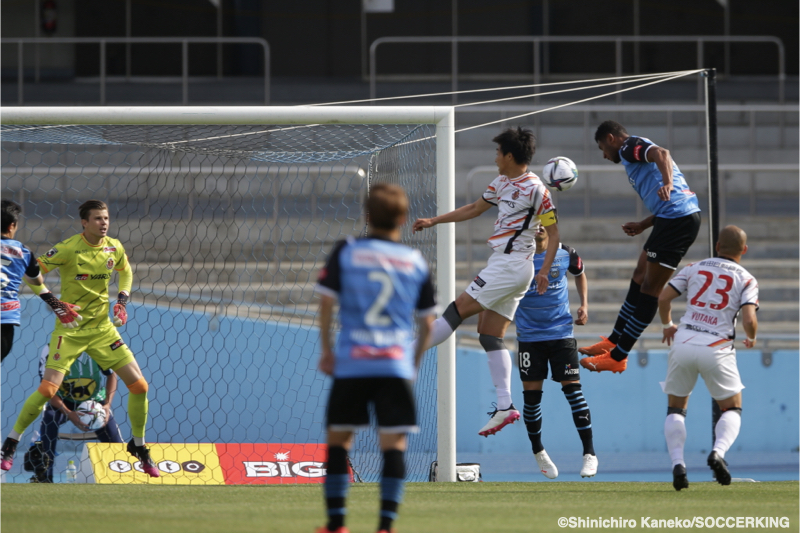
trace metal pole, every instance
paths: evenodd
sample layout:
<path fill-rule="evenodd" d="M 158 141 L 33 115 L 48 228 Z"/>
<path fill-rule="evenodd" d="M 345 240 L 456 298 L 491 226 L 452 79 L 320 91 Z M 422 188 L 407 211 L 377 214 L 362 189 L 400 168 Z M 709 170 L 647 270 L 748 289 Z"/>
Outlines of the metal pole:
<path fill-rule="evenodd" d="M 367 19 L 366 12 L 364 8 L 363 0 L 360 1 L 361 11 L 361 63 L 362 79 L 366 77 L 367 73 Z M 374 96 L 370 96 L 370 98 L 374 98 Z"/>
<path fill-rule="evenodd" d="M 640 0 L 634 0 L 633 10 L 634 26 L 634 36 L 640 36 L 640 20 L 641 16 L 640 7 Z M 640 74 L 640 42 L 638 41 L 634 43 L 634 74 Z"/>
<path fill-rule="evenodd" d="M 705 70 L 705 92 L 707 139 L 708 188 L 709 254 L 712 258 L 715 254 L 719 231 L 719 219 L 718 156 L 716 82 L 716 69 Z M 716 401 L 712 400 L 712 447 L 716 439 L 715 427 L 722 413 Z"/>
<path fill-rule="evenodd" d="M 728 40 L 730 36 L 730 9 L 729 2 L 726 1 L 723 6 L 724 8 L 724 35 L 726 39 L 724 46 L 724 71 L 726 76 L 730 77 L 730 41 Z"/>
<path fill-rule="evenodd" d="M 132 11 L 131 0 L 126 0 L 126 13 L 125 17 L 126 31 L 126 37 L 131 39 L 132 33 Z M 132 72 L 131 61 L 131 42 L 126 42 L 125 46 L 126 68 L 125 73 L 126 81 L 130 81 Z"/>
<path fill-rule="evenodd" d="M 183 105 L 188 105 L 188 43 L 185 39 L 182 42 L 182 101 Z"/>
<path fill-rule="evenodd" d="M 458 8 L 457 4 L 457 0 L 452 0 L 451 17 L 452 15 L 452 34 L 453 38 L 451 47 L 452 77 L 451 83 L 452 99 L 452 104 L 456 106 L 457 102 L 458 80 L 458 45 L 457 38 L 458 34 L 457 15 Z"/>
<path fill-rule="evenodd" d="M 106 41 L 101 39 L 100 44 L 100 105 L 106 105 Z"/>
<path fill-rule="evenodd" d="M 540 52 L 541 44 L 541 39 L 536 39 L 533 44 L 533 56 L 534 84 L 541 84 L 541 68 L 542 70 Z M 534 99 L 534 104 L 538 106 L 540 103 L 540 98 L 537 94 L 540 92 L 540 88 L 536 87 L 536 95 Z"/>
<path fill-rule="evenodd" d="M 24 84 L 23 53 L 23 42 L 19 40 L 18 45 L 18 105 L 23 105 L 23 88 Z"/>
<path fill-rule="evenodd" d="M 270 51 L 268 43 L 264 42 L 262 46 L 264 50 L 264 76 L 265 84 L 264 91 L 265 105 L 269 105 L 270 103 Z"/>
<path fill-rule="evenodd" d="M 223 64 L 222 45 L 221 41 L 217 43 L 217 75 L 218 79 L 223 79 Z M 217 7 L 217 37 L 221 39 L 223 32 L 222 2 L 221 0 Z"/>
<path fill-rule="evenodd" d="M 698 39 L 697 44 L 697 69 L 703 69 L 704 52 L 703 41 Z M 703 103 L 703 85 L 702 78 L 698 78 L 697 85 L 697 95 L 698 103 Z"/>
<path fill-rule="evenodd" d="M 622 42 L 619 38 L 615 42 L 615 52 L 616 74 L 618 77 L 622 76 Z M 620 104 L 622 100 L 622 93 L 617 93 L 616 98 L 616 103 Z M 622 87 L 621 83 L 616 85 L 616 90 L 620 90 Z"/>

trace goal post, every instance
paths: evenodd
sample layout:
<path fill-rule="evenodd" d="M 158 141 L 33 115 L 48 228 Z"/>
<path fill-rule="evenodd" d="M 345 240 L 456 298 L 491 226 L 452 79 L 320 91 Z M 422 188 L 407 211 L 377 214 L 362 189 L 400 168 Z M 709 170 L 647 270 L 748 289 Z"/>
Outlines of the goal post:
<path fill-rule="evenodd" d="M 132 214 L 150 212 L 157 202 L 162 213 L 172 201 L 171 209 L 193 209 L 191 192 L 187 197 L 148 199 L 149 188 L 184 180 L 193 191 L 204 181 L 215 181 L 220 193 L 216 199 L 213 191 L 207 195 L 205 209 L 212 213 L 213 223 L 203 230 L 207 242 L 189 243 L 190 236 L 199 241 L 191 211 L 187 220 L 177 223 L 169 221 L 162 223 L 176 233 L 174 245 L 202 256 L 213 243 L 221 243 L 226 251 L 219 257 L 203 257 L 205 267 L 220 269 L 213 275 L 219 285 L 209 286 L 210 299 L 202 294 L 192 295 L 190 308 L 222 316 L 241 301 L 233 312 L 234 316 L 257 317 L 258 296 L 247 296 L 248 290 L 260 288 L 252 283 L 239 287 L 234 270 L 241 261 L 241 238 L 235 225 L 224 221 L 226 214 L 216 215 L 214 203 L 236 188 L 235 200 L 227 200 L 230 210 L 240 209 L 248 202 L 247 187 L 260 187 L 252 180 L 265 180 L 276 171 L 289 180 L 285 166 L 302 160 L 304 166 L 292 171 L 314 182 L 307 189 L 302 183 L 294 201 L 299 204 L 303 202 L 323 202 L 318 190 L 336 189 L 340 185 L 325 184 L 325 175 L 350 176 L 353 158 L 370 157 L 379 162 L 374 170 L 371 163 L 366 187 L 374 179 L 392 179 L 384 168 L 401 168 L 396 173 L 414 174 L 415 170 L 405 162 L 414 143 L 431 142 L 431 134 L 415 132 L 413 125 L 427 125 L 433 133 L 435 150 L 422 156 L 435 159 L 431 173 L 435 173 L 435 214 L 443 214 L 455 208 L 455 177 L 454 109 L 448 106 L 348 107 L 297 106 L 293 107 L 7 107 L 2 110 L 3 142 L 3 196 L 9 198 L 31 196 L 27 180 L 39 174 L 49 189 L 38 191 L 51 204 L 66 203 L 71 179 L 69 172 L 48 167 L 36 168 L 36 163 L 30 163 L 24 149 L 37 153 L 38 144 L 60 144 L 67 151 L 80 142 L 101 145 L 134 146 L 141 165 L 114 176 L 114 186 L 101 176 L 103 165 L 126 160 L 127 149 L 120 148 L 119 158 L 85 156 L 96 175 L 86 178 L 87 187 L 80 196 L 81 201 L 91 198 L 102 199 L 113 188 Z M 436 349 L 435 410 L 436 459 L 439 464 L 438 480 L 456 482 L 455 379 L 455 335 Z M 435 228 L 434 253 L 428 259 L 433 265 L 439 305 L 455 300 L 455 229 L 451 223 Z M 75 198 L 66 210 L 65 205 L 44 214 L 39 213 L 39 228 L 46 231 L 50 246 L 71 234 L 62 230 L 56 231 L 52 219 L 69 215 L 74 217 Z M 279 245 L 270 240 L 276 231 L 299 236 L 292 246 L 298 249 L 309 246 L 300 228 L 290 227 L 263 229 L 255 246 L 271 250 Z M 258 216 L 278 212 L 278 199 L 269 196 L 269 192 L 293 185 L 275 181 L 264 193 Z M 294 129 L 300 132 L 294 143 L 268 149 L 263 147 L 278 135 Z M 371 125 L 411 126 L 394 135 L 368 129 L 354 133 L 358 127 Z M 182 290 L 168 287 L 170 276 L 160 271 L 154 278 L 164 294 L 174 295 Z M 274 156 L 277 170 L 250 167 L 237 161 L 265 161 Z M 225 177 L 236 173 L 255 176 L 248 184 L 225 184 Z M 151 177 L 134 186 L 124 182 L 147 173 L 156 163 L 165 165 L 161 170 L 152 171 Z M 138 130 L 132 139 L 121 139 L 121 128 L 128 126 L 156 128 L 152 130 Z M 306 318 L 297 322 L 308 328 L 313 323 L 313 310 L 305 309 Z M 173 155 L 192 151 L 191 167 Z M 166 127 L 176 138 L 157 138 L 160 132 L 156 127 Z M 7 403 L 4 393 L 5 413 L 3 424 L 5 430 L 13 403 Z M 361 144 L 350 151 L 344 143 L 355 136 Z M 355 227 L 364 220 L 354 221 L 351 204 L 345 216 Z M 328 216 L 336 217 L 343 208 L 331 204 Z M 122 330 L 126 341 L 142 328 Z M 260 269 L 250 257 L 244 264 L 246 269 Z M 35 215 L 23 210 L 23 218 L 27 223 Z M 62 158 L 54 156 L 50 165 L 61 165 Z M 184 280 L 186 291 L 192 292 L 191 279 Z M 265 125 L 276 126 L 275 131 L 258 130 Z M 167 252 L 154 251 L 151 255 L 160 259 Z M 291 263 L 295 256 L 287 255 L 279 260 Z M 242 330 L 230 329 L 230 336 L 242 335 Z M 348 204 L 361 203 L 351 193 Z M 305 151 L 304 138 L 315 147 Z M 189 303 L 189 297 L 178 294 L 176 298 Z M 343 163 L 334 163 L 339 153 L 343 154 Z M 112 227 L 115 223 L 116 215 L 112 206 Z M 65 134 L 61 126 L 74 129 Z M 332 229 L 328 228 L 317 229 L 320 234 Z M 190 136 L 185 128 L 196 128 Z M 323 129 L 330 138 L 322 140 Z M 248 227 L 248 231 L 258 232 L 259 228 Z M 37 256 L 47 250 L 33 250 Z M 252 225 L 254 219 L 248 218 L 245 224 Z M 217 326 L 209 319 L 209 329 Z M 113 132 L 93 129 L 106 127 Z M 25 242 L 24 230 L 18 237 Z M 308 266 L 297 263 L 301 271 Z M 26 306 L 35 307 L 35 302 L 28 302 Z M 70 157 L 70 161 L 77 161 L 81 157 Z M 177 307 L 169 300 L 169 309 Z M 316 409 L 324 409 L 324 400 Z M 294 272 L 295 277 L 308 273 Z M 404 241 L 409 233 L 408 228 L 404 233 Z M 2 377 L 5 385 L 8 372 Z M 391 155 L 392 149 L 401 155 Z M 24 175 L 17 171 L 25 167 Z M 26 328 L 23 317 L 22 332 Z"/>

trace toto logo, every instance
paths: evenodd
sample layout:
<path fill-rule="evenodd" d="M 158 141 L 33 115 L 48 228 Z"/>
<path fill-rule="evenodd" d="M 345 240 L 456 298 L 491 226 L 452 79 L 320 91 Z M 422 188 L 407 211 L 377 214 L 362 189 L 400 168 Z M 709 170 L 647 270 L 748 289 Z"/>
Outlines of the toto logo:
<path fill-rule="evenodd" d="M 181 463 L 169 460 L 165 460 L 157 463 L 157 467 L 159 471 L 168 474 L 174 474 L 183 471 L 184 473 L 197 474 L 205 469 L 205 465 L 197 461 L 192 460 Z M 139 472 L 144 473 L 141 467 L 141 462 L 137 461 L 132 464 L 130 462 L 122 460 L 115 460 L 108 463 L 108 467 L 112 471 L 123 474 L 135 470 Z"/>

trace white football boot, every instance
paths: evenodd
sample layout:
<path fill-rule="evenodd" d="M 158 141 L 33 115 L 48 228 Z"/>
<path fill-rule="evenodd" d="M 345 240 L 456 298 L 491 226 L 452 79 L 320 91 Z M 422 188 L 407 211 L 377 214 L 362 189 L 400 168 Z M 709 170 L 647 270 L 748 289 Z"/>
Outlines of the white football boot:
<path fill-rule="evenodd" d="M 509 424 L 511 424 L 520 419 L 520 413 L 512 404 L 508 409 L 504 410 L 495 409 L 493 412 L 487 413 L 491 415 L 490 419 L 484 427 L 479 431 L 479 435 L 486 437 L 493 435 L 498 432 L 504 427 Z"/>
<path fill-rule="evenodd" d="M 543 475 L 549 479 L 553 479 L 557 478 L 558 474 L 558 470 L 556 466 L 550 458 L 545 450 L 542 450 L 541 452 L 534 454 L 536 460 L 539 468 Z"/>
<path fill-rule="evenodd" d="M 581 477 L 586 478 L 595 476 L 597 472 L 598 464 L 598 460 L 596 456 L 591 454 L 587 454 L 583 456 L 583 466 L 580 472 Z"/>

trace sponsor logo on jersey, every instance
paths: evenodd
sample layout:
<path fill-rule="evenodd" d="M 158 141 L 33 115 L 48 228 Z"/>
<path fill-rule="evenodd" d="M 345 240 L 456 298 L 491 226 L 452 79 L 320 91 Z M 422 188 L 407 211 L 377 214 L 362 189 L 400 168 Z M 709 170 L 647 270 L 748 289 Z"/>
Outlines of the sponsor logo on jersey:
<path fill-rule="evenodd" d="M 61 356 L 60 355 L 57 351 L 53 356 L 53 359 L 56 361 L 60 360 Z"/>
<path fill-rule="evenodd" d="M 125 344 L 122 339 L 119 339 L 109 346 L 110 347 L 112 351 L 117 349 Z"/>
<path fill-rule="evenodd" d="M 1 249 L 2 255 L 8 256 L 19 259 L 23 258 L 24 255 L 22 250 L 17 247 L 7 245 L 3 244 Z"/>
<path fill-rule="evenodd" d="M 640 145 L 636 146 L 635 145 L 633 152 L 633 156 L 637 161 L 641 161 L 641 151 L 643 147 Z"/>
<path fill-rule="evenodd" d="M 110 279 L 111 275 L 109 274 L 95 274 L 90 277 L 91 280 L 103 280 Z"/>
<path fill-rule="evenodd" d="M 549 196 L 550 195 L 545 192 L 545 194 L 543 198 L 541 206 L 542 206 L 542 211 L 547 211 L 553 209 L 553 206 Z"/>
<path fill-rule="evenodd" d="M 116 252 L 116 247 L 110 246 L 109 247 L 105 247 L 103 248 L 103 252 L 109 253 L 114 252 Z"/>
<path fill-rule="evenodd" d="M 109 270 L 111 270 L 114 266 L 115 263 L 113 258 L 109 258 L 107 262 L 106 263 L 106 268 Z"/>
<path fill-rule="evenodd" d="M 83 281 L 89 279 L 89 275 L 87 274 L 77 274 L 74 279 L 77 281 Z"/>
<path fill-rule="evenodd" d="M 512 200 L 516 200 L 518 199 L 520 195 L 520 191 L 515 189 L 511 196 Z"/>
<path fill-rule="evenodd" d="M 564 374 L 567 375 L 578 375 L 579 373 L 579 369 L 577 368 L 573 368 L 572 369 L 571 364 L 566 364 L 565 367 Z"/>
<path fill-rule="evenodd" d="M 20 308 L 20 302 L 18 301 L 13 301 L 9 302 L 5 302 L 0 305 L 0 310 L 5 311 L 10 311 L 15 310 Z"/>
<path fill-rule="evenodd" d="M 49 258 L 50 258 L 57 254 L 58 252 L 57 248 L 52 248 L 44 255 Z"/>
<path fill-rule="evenodd" d="M 75 378 L 73 379 L 65 380 L 59 389 L 61 396 L 65 398 L 80 402 L 87 400 L 92 397 L 97 389 L 97 383 L 94 379 L 88 378 Z"/>
<path fill-rule="evenodd" d="M 478 286 L 482 288 L 484 287 L 486 283 L 480 276 L 476 276 L 474 280 L 474 283 Z"/>
<path fill-rule="evenodd" d="M 507 200 L 500 200 L 504 203 L 510 207 L 510 208 L 515 209 L 516 207 L 515 203 L 511 201 Z"/>
<path fill-rule="evenodd" d="M 374 360 L 379 359 L 384 359 L 399 360 L 403 358 L 404 352 L 403 348 L 399 345 L 383 347 L 377 347 L 366 345 L 357 345 L 352 347 L 350 354 L 351 358 L 356 359 L 370 359 Z"/>

